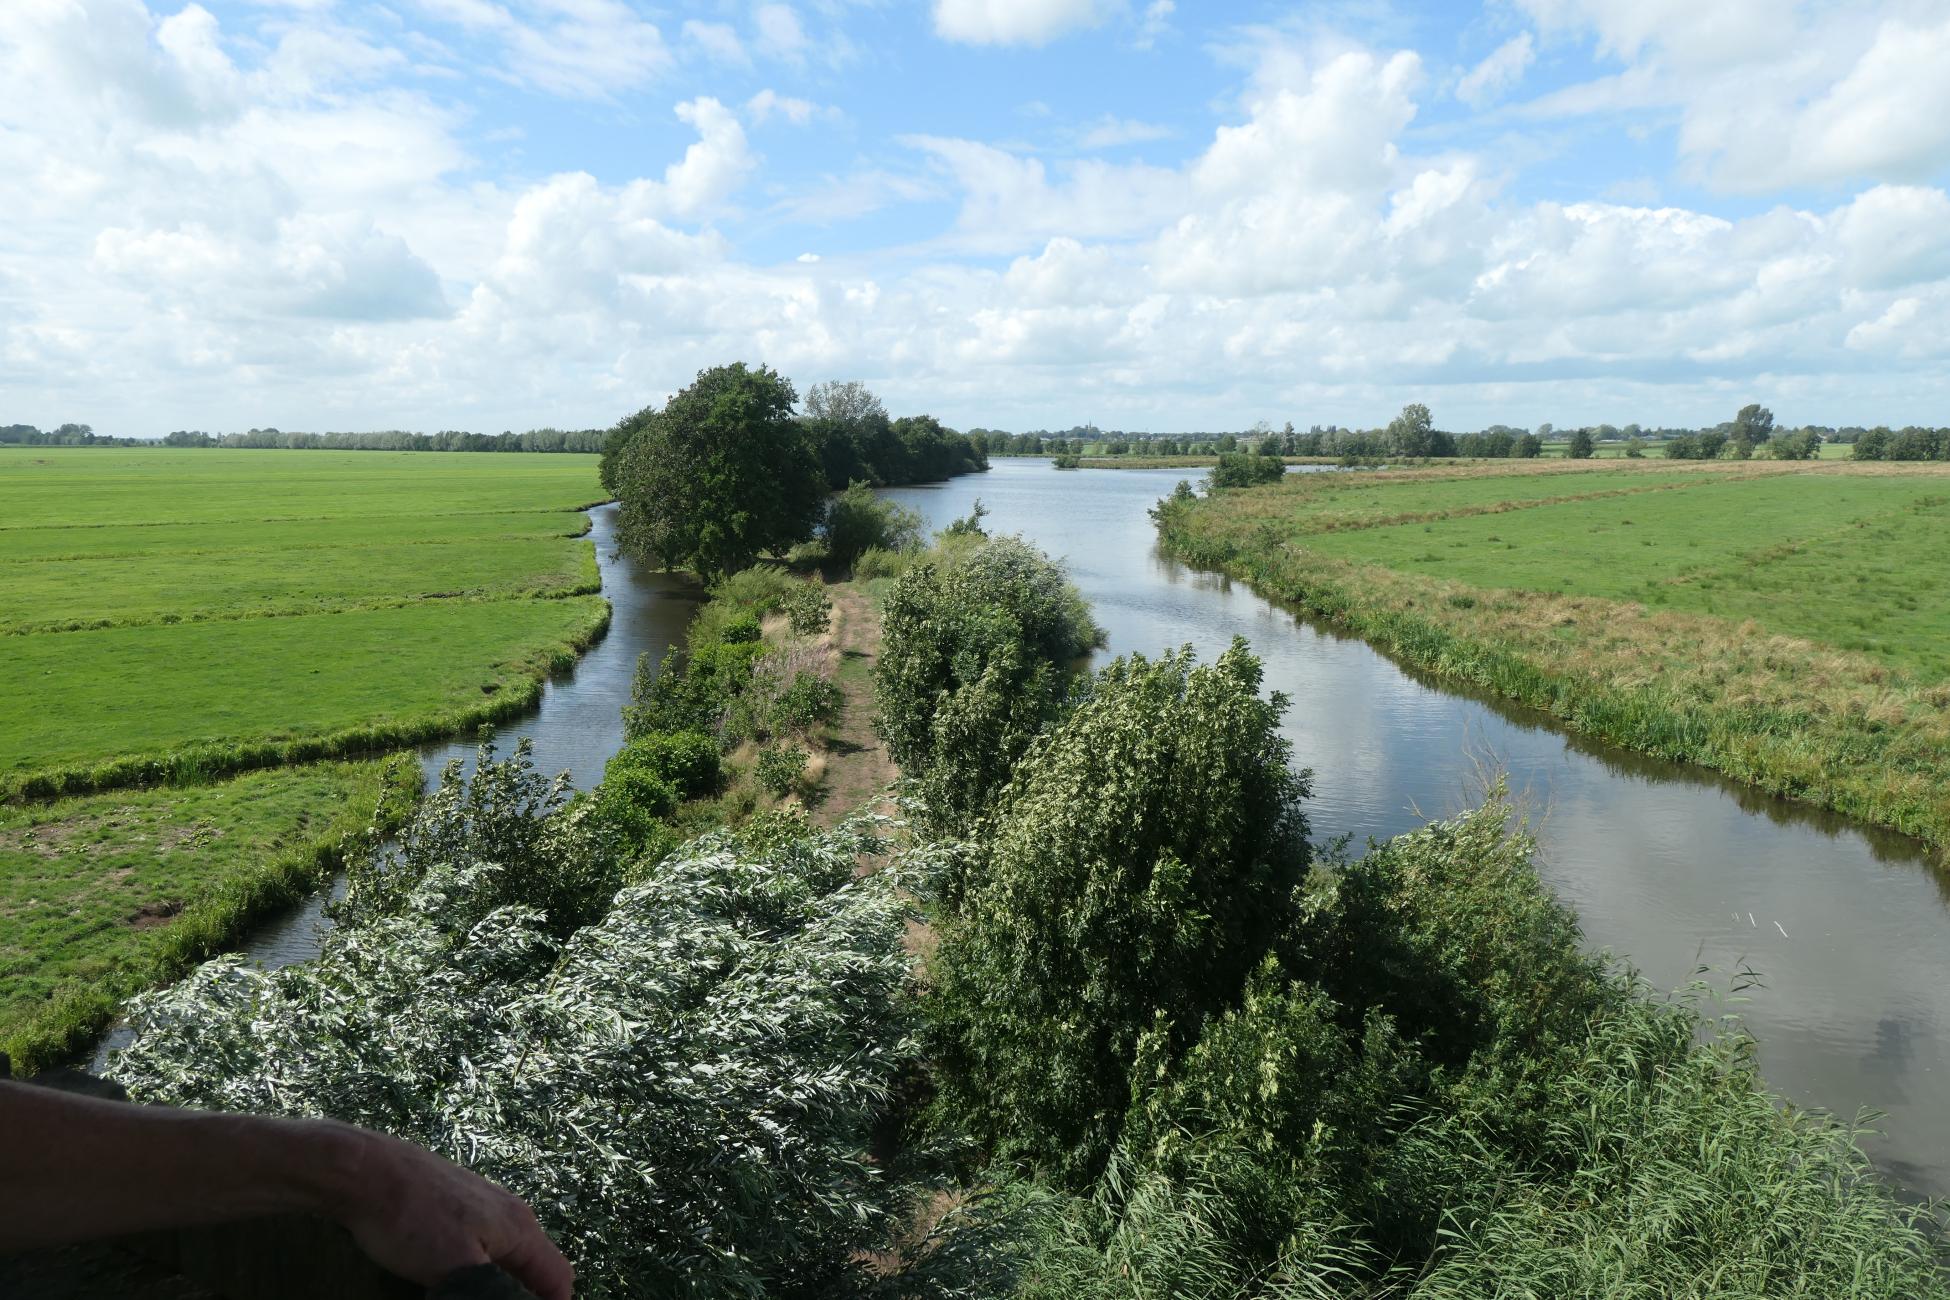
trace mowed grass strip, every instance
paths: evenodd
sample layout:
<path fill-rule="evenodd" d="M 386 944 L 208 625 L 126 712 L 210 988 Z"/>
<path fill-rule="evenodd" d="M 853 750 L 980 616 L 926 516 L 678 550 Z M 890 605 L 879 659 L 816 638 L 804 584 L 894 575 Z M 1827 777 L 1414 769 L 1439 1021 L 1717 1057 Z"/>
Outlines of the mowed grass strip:
<path fill-rule="evenodd" d="M 588 532 L 587 515 L 574 510 L 534 510 L 475 514 L 355 516 L 341 519 L 80 526 L 0 529 L 0 552 L 8 561 L 37 562 L 165 555 L 222 554 L 245 550 L 292 551 L 361 547 L 376 548 L 450 544 L 473 541 L 532 540 L 581 537 Z"/>
<path fill-rule="evenodd" d="M 603 500 L 593 455 L 297 451 L 154 448 L 7 448 L 0 448 L 0 529 L 183 523 L 233 524 L 260 521 L 574 510 Z"/>
<path fill-rule="evenodd" d="M 1701 763 L 1780 795 L 1804 799 L 1950 847 L 1950 684 L 1940 670 L 1950 556 L 1935 545 L 1950 469 L 1863 473 L 1846 465 L 1793 467 L 1780 474 L 1726 477 L 1699 489 L 1596 499 L 1360 531 L 1314 533 L 1275 489 L 1254 489 L 1167 507 L 1160 522 L 1161 543 L 1175 557 L 1230 575 L 1343 626 L 1416 667 L 1550 711 L 1575 730 L 1659 757 Z M 1878 577 L 1901 562 L 1916 568 L 1903 587 L 1885 588 Z M 1379 477 L 1414 492 L 1416 473 Z"/>
<path fill-rule="evenodd" d="M 280 762 L 358 753 L 404 745 L 511 715 L 532 704 L 548 671 L 566 666 L 607 627 L 608 602 L 590 596 L 567 599 L 428 603 L 404 607 L 309 616 L 39 634 L 7 638 L 9 689 L 0 717 L 0 792 L 46 795 L 149 780 L 191 777 Z"/>
<path fill-rule="evenodd" d="M 369 825 L 393 826 L 418 787 L 419 771 L 409 758 L 403 761 L 332 762 L 272 770 L 193 788 L 123 791 L 28 805 L 0 806 L 0 1047 L 27 1071 L 58 1063 L 106 1025 L 121 998 L 181 971 L 230 945 L 246 926 L 297 900 L 339 864 Z"/>
<path fill-rule="evenodd" d="M 193 552 L 175 551 L 14 564 L 8 568 L 5 606 L 0 608 L 0 634 L 245 618 L 290 617 L 441 599 L 504 599 L 591 594 L 601 587 L 591 543 L 579 539 L 492 539 L 400 545 L 369 544 L 288 549 L 247 548 Z"/>

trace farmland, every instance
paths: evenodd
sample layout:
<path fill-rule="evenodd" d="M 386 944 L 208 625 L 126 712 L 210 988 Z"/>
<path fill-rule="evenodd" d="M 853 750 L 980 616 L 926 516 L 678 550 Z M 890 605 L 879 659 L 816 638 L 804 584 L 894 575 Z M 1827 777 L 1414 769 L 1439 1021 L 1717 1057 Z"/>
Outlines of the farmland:
<path fill-rule="evenodd" d="M 1950 559 L 1936 539 L 1950 514 L 1950 475 L 1928 467 L 1712 463 L 1708 465 L 1556 463 L 1293 477 L 1267 488 L 1178 503 L 1162 512 L 1162 542 L 1176 556 L 1248 579 L 1260 590 L 1343 624 L 1410 663 L 1550 711 L 1586 734 L 1663 757 L 1702 763 L 1777 793 L 1810 800 L 1944 844 L 1950 843 L 1950 599 Z"/>
<path fill-rule="evenodd" d="M 0 456 L 0 561 L 10 574 L 0 624 L 18 689 L 0 715 L 0 789 L 52 792 L 121 783 L 168 768 L 187 753 L 205 770 L 403 743 L 501 714 L 525 704 L 541 675 L 598 632 L 605 617 L 580 507 L 601 497 L 592 456 L 419 458 L 410 454 L 147 450 L 26 449 Z"/>
<path fill-rule="evenodd" d="M 25 1064 L 47 1061 L 103 1023 L 120 997 L 229 941 L 237 929 L 318 877 L 389 794 L 417 785 L 417 768 L 384 768 L 385 751 L 516 712 L 534 700 L 543 678 L 602 632 L 608 617 L 581 508 L 601 498 L 594 456 L 439 456 L 381 453 L 25 448 L 0 451 L 0 644 L 7 651 L 8 685 L 0 704 L 0 852 L 0 1046 Z"/>

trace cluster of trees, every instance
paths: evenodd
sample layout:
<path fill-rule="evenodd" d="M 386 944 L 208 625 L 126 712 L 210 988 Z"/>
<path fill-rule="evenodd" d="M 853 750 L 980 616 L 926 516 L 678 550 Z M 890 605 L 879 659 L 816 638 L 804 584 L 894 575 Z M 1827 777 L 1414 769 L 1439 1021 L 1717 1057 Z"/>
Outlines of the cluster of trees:
<path fill-rule="evenodd" d="M 653 562 L 715 577 L 745 568 L 763 554 L 779 554 L 813 537 L 827 511 L 829 494 L 857 481 L 887 484 L 926 481 L 987 468 L 986 456 L 968 440 L 927 415 L 890 420 L 878 399 L 856 382 L 814 386 L 803 417 L 795 412 L 798 396 L 791 382 L 769 368 L 735 364 L 706 370 L 661 408 L 648 407 L 621 421 L 604 439 L 601 481 L 621 502 L 619 536 L 626 549 Z"/>
<path fill-rule="evenodd" d="M 1857 460 L 1906 461 L 1950 461 L 1950 428 L 1933 429 L 1910 425 L 1895 432 L 1883 426 L 1862 431 L 1855 440 L 1852 455 Z"/>
<path fill-rule="evenodd" d="M 398 431 L 312 433 L 265 428 L 222 434 L 193 430 L 170 431 L 161 441 L 168 446 L 379 451 L 592 453 L 601 451 L 607 432 L 602 430 L 564 430 L 551 427 L 518 433 L 485 434 L 456 430 L 427 434 Z"/>
<path fill-rule="evenodd" d="M 392 853 L 357 871 L 316 960 L 271 974 L 225 958 L 129 1009 L 137 1040 L 113 1068 L 135 1098 L 233 1111 L 340 1118 L 405 1137 L 496 1180 L 525 1198 L 574 1264 L 581 1297 L 866 1295 L 873 1279 L 862 1260 L 912 1218 L 911 1187 L 872 1165 L 868 1153 L 896 1090 L 917 1066 L 902 935 L 911 914 L 896 871 L 858 878 L 856 863 L 891 847 L 867 825 L 824 832 L 777 814 L 648 853 L 624 852 L 608 835 L 595 798 L 573 800 L 518 760 L 483 763 L 469 784 L 452 769 Z"/>

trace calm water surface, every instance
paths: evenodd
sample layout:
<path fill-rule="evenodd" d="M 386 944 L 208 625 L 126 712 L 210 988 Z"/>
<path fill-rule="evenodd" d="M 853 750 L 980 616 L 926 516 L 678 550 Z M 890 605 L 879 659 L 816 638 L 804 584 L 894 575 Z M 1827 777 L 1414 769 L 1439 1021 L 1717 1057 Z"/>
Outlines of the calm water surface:
<path fill-rule="evenodd" d="M 523 738 L 532 742 L 535 768 L 545 774 L 567 773 L 576 789 L 588 789 L 601 781 L 604 765 L 623 746 L 623 708 L 628 702 L 639 655 L 648 652 L 656 661 L 672 643 L 680 643 L 702 595 L 698 589 L 667 573 L 642 573 L 615 545 L 616 506 L 612 504 L 590 510 L 591 531 L 602 579 L 602 593 L 613 606 L 608 633 L 568 670 L 547 682 L 536 709 L 491 731 L 498 756 L 509 756 Z M 253 961 L 270 970 L 317 955 L 325 899 L 343 893 L 342 875 L 330 889 L 253 935 L 245 950 Z M 425 745 L 418 750 L 429 790 L 450 762 L 457 762 L 471 775 L 482 738 L 468 737 Z"/>
<path fill-rule="evenodd" d="M 1364 644 L 1305 622 L 1221 577 L 1189 570 L 1159 556 L 1147 511 L 1186 471 L 1052 470 L 1046 460 L 998 459 L 990 472 L 939 485 L 888 491 L 939 527 L 983 501 L 991 532 L 1017 532 L 1064 561 L 1110 638 L 1099 660 L 1133 651 L 1152 654 L 1187 643 L 1208 659 L 1242 635 L 1265 662 L 1268 687 L 1292 698 L 1285 728 L 1300 762 L 1316 772 L 1310 814 L 1316 838 L 1390 836 L 1477 803 L 1485 772 L 1504 770 L 1534 819 L 1543 877 L 1579 914 L 1590 943 L 1626 958 L 1659 988 L 1680 988 L 1703 966 L 1723 994 L 1737 969 L 1750 968 L 1763 981 L 1734 1006 L 1758 1038 L 1769 1083 L 1795 1102 L 1851 1116 L 1864 1107 L 1884 1112 L 1889 1134 L 1864 1143 L 1885 1169 L 1915 1193 L 1950 1196 L 1950 883 L 1915 842 L 1753 793 L 1700 770 L 1665 764 L 1568 738 L 1540 716 L 1431 686 Z"/>

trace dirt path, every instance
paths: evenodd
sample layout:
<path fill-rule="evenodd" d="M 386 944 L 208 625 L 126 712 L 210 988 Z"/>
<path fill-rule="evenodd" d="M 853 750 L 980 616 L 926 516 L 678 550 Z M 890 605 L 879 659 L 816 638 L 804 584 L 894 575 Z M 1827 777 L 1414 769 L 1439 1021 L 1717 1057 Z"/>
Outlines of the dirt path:
<path fill-rule="evenodd" d="M 816 822 L 831 826 L 851 813 L 865 809 L 892 811 L 886 792 L 899 773 L 873 728 L 872 673 L 880 642 L 879 618 L 866 594 L 852 584 L 837 584 L 827 589 L 833 606 L 829 645 L 831 679 L 841 688 L 844 699 L 841 718 L 828 740 L 824 778 L 826 797 L 814 813 Z"/>

